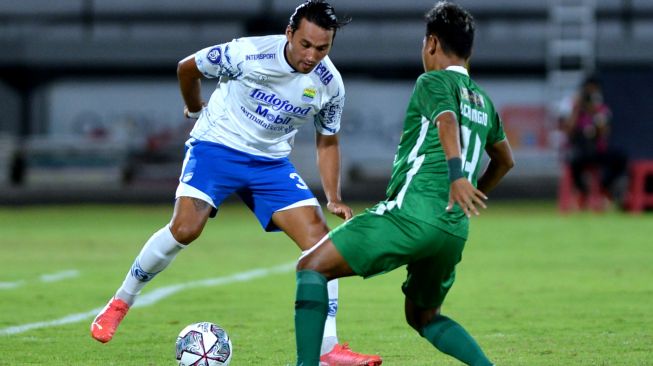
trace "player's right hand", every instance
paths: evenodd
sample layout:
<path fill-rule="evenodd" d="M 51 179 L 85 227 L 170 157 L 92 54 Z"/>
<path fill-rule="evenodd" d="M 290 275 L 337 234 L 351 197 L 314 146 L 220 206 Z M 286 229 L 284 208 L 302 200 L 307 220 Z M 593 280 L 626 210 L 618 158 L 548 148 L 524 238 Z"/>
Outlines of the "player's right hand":
<path fill-rule="evenodd" d="M 342 202 L 328 202 L 327 207 L 328 211 L 337 216 L 345 220 L 349 220 L 353 215 L 353 210 L 348 206 Z"/>
<path fill-rule="evenodd" d="M 449 211 L 453 208 L 454 204 L 458 204 L 465 213 L 467 217 L 471 217 L 472 213 L 475 215 L 480 215 L 477 207 L 488 208 L 483 200 L 487 200 L 487 196 L 481 191 L 477 189 L 465 178 L 460 178 L 452 182 L 451 181 L 449 200 L 446 210 Z"/>
<path fill-rule="evenodd" d="M 186 118 L 197 119 L 199 118 L 199 115 L 206 106 L 206 103 L 202 103 L 202 106 L 200 110 L 195 112 L 191 112 L 188 108 L 188 106 L 184 106 L 184 115 Z"/>

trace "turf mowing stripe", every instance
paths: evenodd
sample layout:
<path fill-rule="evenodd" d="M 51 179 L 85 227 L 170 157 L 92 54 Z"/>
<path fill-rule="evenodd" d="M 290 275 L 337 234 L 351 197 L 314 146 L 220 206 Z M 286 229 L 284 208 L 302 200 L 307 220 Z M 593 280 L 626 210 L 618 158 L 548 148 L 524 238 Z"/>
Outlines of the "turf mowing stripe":
<path fill-rule="evenodd" d="M 193 288 L 219 286 L 240 282 L 244 282 L 263 277 L 267 275 L 288 272 L 294 269 L 296 262 L 292 262 L 273 267 L 256 269 L 227 276 L 194 281 L 158 288 L 139 297 L 132 308 L 149 306 L 180 291 Z M 93 317 L 104 308 L 100 307 L 86 312 L 68 315 L 55 320 L 29 323 L 0 329 L 0 336 L 12 335 L 26 332 L 30 330 L 69 324 L 79 322 Z"/>

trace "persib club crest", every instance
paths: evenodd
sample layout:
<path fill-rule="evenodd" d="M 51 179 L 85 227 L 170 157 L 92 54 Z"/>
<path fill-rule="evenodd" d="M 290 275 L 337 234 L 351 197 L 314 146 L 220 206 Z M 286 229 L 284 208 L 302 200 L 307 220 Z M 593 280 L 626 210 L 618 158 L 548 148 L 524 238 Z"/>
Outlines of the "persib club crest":
<path fill-rule="evenodd" d="M 221 62 L 222 51 L 220 47 L 215 47 L 209 51 L 207 55 L 207 59 L 213 64 L 220 64 Z"/>
<path fill-rule="evenodd" d="M 316 89 L 312 88 L 305 88 L 303 92 L 302 99 L 305 102 L 311 102 L 314 98 L 317 92 Z"/>

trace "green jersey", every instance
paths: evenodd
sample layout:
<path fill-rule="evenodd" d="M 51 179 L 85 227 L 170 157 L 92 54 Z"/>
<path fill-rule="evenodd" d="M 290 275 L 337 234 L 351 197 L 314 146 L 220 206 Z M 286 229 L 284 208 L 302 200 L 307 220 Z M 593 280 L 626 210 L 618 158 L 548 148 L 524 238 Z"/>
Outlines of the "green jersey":
<path fill-rule="evenodd" d="M 468 220 L 461 208 L 456 205 L 453 209 L 447 212 L 445 208 L 448 204 L 450 184 L 448 178 L 448 168 L 445 155 L 439 138 L 436 120 L 439 115 L 449 111 L 454 113 L 460 126 L 460 140 L 462 151 L 463 173 L 475 187 L 480 168 L 481 156 L 486 144 L 493 144 L 505 139 L 502 123 L 491 101 L 483 90 L 469 78 L 465 69 L 461 67 L 451 67 L 446 70 L 428 72 L 419 77 L 408 105 L 402 134 L 393 165 L 392 175 L 387 190 L 387 200 L 376 207 L 376 213 L 381 214 L 387 210 L 398 210 L 395 214 L 430 223 L 449 233 L 466 239 L 468 235 Z"/>

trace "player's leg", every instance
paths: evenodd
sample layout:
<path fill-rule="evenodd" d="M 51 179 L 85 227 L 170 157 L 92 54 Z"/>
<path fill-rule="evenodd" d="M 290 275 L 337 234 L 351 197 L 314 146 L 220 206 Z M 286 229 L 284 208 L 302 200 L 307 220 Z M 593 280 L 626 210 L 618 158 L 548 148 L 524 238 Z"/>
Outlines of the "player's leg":
<path fill-rule="evenodd" d="M 298 359 L 298 364 L 311 364 L 317 356 L 319 348 L 316 338 L 322 330 L 321 320 L 326 316 L 325 280 L 354 275 L 369 276 L 390 271 L 406 263 L 401 252 L 405 245 L 392 246 L 396 243 L 404 242 L 403 234 L 405 231 L 397 229 L 389 215 L 383 216 L 366 212 L 355 217 L 331 232 L 325 240 L 319 243 L 300 259 L 297 269 L 297 297 L 295 308 L 295 317 Z M 353 360 L 352 364 L 367 365 L 379 365 L 383 362 L 379 356 L 371 355 L 363 359 Z M 320 361 L 330 364 L 342 364 L 339 355 L 332 352 L 321 357 Z M 421 232 L 414 231 L 418 237 Z"/>
<path fill-rule="evenodd" d="M 252 165 L 257 171 L 253 175 L 246 189 L 242 189 L 237 192 L 245 203 L 251 208 L 266 231 L 273 231 L 282 230 L 293 240 L 303 253 L 314 245 L 327 234 L 329 230 L 322 214 L 319 203 L 288 159 L 271 159 L 252 157 Z M 333 351 L 338 343 L 336 324 L 336 315 L 338 307 L 338 280 L 328 283 L 329 307 L 329 312 L 327 317 L 322 346 L 322 354 Z M 349 351 L 341 346 L 343 352 Z"/>
<path fill-rule="evenodd" d="M 213 207 L 206 202 L 193 197 L 179 197 L 176 201 L 173 216 L 171 222 L 153 235 L 146 243 L 134 261 L 122 285 L 114 297 L 122 300 L 130 306 L 134 303 L 136 297 L 145 285 L 168 266 L 176 256 L 178 252 L 199 237 L 207 221 Z"/>
<path fill-rule="evenodd" d="M 493 365 L 484 353 L 481 348 L 472 336 L 459 324 L 455 321 L 445 316 L 441 315 L 439 308 L 423 308 L 414 304 L 409 298 L 406 298 L 405 305 L 406 318 L 409 324 L 434 346 L 438 350 L 455 358 L 468 365 L 481 366 L 489 366 Z"/>
<path fill-rule="evenodd" d="M 213 207 L 207 203 L 198 199 L 189 197 L 179 197 L 176 202 L 173 217 L 169 225 L 165 226 L 151 236 L 135 259 L 122 284 L 114 296 L 93 321 L 91 328 L 92 337 L 101 342 L 105 343 L 111 340 L 118 326 L 132 305 L 144 286 L 169 265 L 179 252 L 183 248 L 199 236 L 206 222 Z"/>
<path fill-rule="evenodd" d="M 492 364 L 472 336 L 459 324 L 453 320 L 440 314 L 441 305 L 455 279 L 455 266 L 460 261 L 465 240 L 436 229 L 431 238 L 436 243 L 440 243 L 438 251 L 431 256 L 409 263 L 407 267 L 408 277 L 401 288 L 406 296 L 405 303 L 405 312 L 407 323 L 439 350 L 469 365 L 483 366 Z"/>
<path fill-rule="evenodd" d="M 597 165 L 601 167 L 601 187 L 604 195 L 612 201 L 614 193 L 614 185 L 617 179 L 625 172 L 627 165 L 627 157 L 619 150 L 612 148 L 598 154 L 595 160 Z"/>
<path fill-rule="evenodd" d="M 354 273 L 329 239 L 325 237 L 323 241 L 303 255 L 298 262 L 296 277 L 297 283 L 295 307 L 295 321 L 297 352 L 297 365 L 318 365 L 321 361 L 328 364 L 349 365 L 380 365 L 382 360 L 377 356 L 360 355 L 347 350 L 345 346 L 338 345 L 335 347 L 344 348 L 341 353 L 347 353 L 337 360 L 331 360 L 338 355 L 321 355 L 322 336 L 325 328 L 325 322 L 329 308 L 329 299 L 327 291 L 327 278 L 333 279 L 354 274 Z M 343 363 L 329 362 L 331 361 L 339 361 Z"/>
<path fill-rule="evenodd" d="M 152 235 L 134 261 L 122 285 L 104 309 L 100 312 L 91 325 L 91 335 L 100 342 L 107 342 L 111 340 L 117 328 L 143 287 L 170 264 L 180 250 L 197 238 L 203 230 L 209 216 L 213 213 L 225 197 L 231 193 L 237 185 L 238 159 L 224 155 L 229 153 L 214 144 L 201 143 L 191 139 L 187 143 L 187 149 L 179 184 L 175 195 L 177 199 L 172 219 L 170 223 Z M 220 170 L 216 169 L 214 161 L 221 160 Z M 220 191 L 215 187 L 221 187 Z"/>
<path fill-rule="evenodd" d="M 578 204 L 580 209 L 585 209 L 587 205 L 588 193 L 589 190 L 588 185 L 585 179 L 585 172 L 589 163 L 589 161 L 586 154 L 577 150 L 576 152 L 572 153 L 572 156 L 569 162 L 569 166 L 571 171 L 572 179 L 574 187 L 578 193 Z"/>
<path fill-rule="evenodd" d="M 302 251 L 302 255 L 304 254 L 317 243 L 326 236 L 329 230 L 323 217 L 319 206 L 313 206 L 311 205 L 276 211 L 272 217 L 273 223 L 288 235 L 298 246 Z M 335 279 L 327 283 L 328 297 L 328 310 L 323 335 L 321 353 L 323 355 L 328 353 L 335 349 L 341 350 L 344 346 L 338 344 L 336 321 L 336 317 L 338 306 L 338 280 Z M 343 352 L 348 351 L 343 348 Z"/>

